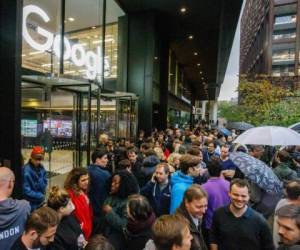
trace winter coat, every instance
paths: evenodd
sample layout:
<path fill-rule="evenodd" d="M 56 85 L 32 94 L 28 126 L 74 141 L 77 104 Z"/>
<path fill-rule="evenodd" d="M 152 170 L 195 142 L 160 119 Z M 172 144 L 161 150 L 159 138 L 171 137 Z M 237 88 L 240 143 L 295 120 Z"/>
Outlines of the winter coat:
<path fill-rule="evenodd" d="M 101 232 L 102 230 L 102 233 L 109 241 L 115 248 L 115 250 L 122 249 L 122 247 L 121 247 L 124 242 L 124 238 L 123 231 L 127 224 L 127 211 L 126 207 L 127 203 L 127 199 L 121 199 L 114 195 L 111 195 L 107 197 L 108 198 L 104 201 L 104 205 L 108 205 L 112 207 L 112 211 L 107 214 L 101 218 L 102 224 L 101 222 L 102 227 Z"/>
<path fill-rule="evenodd" d="M 300 243 L 296 244 L 298 245 L 288 246 L 281 246 L 277 249 L 280 250 L 300 250 Z"/>
<path fill-rule="evenodd" d="M 84 194 L 75 194 L 73 190 L 67 190 L 68 193 L 75 207 L 73 214 L 78 221 L 82 229 L 85 239 L 88 240 L 91 235 L 93 228 L 93 211 L 91 205 L 91 203 L 88 203 L 87 198 Z"/>
<path fill-rule="evenodd" d="M 151 227 L 155 220 L 155 216 L 153 212 L 146 221 L 140 221 L 134 220 L 129 218 L 127 226 L 124 231 L 125 239 L 125 250 L 143 250 L 147 242 L 151 237 Z"/>
<path fill-rule="evenodd" d="M 280 163 L 279 166 L 278 166 L 273 170 L 274 172 L 281 181 L 288 181 L 297 179 L 297 175 L 296 171 L 292 170 L 289 166 L 289 164 L 285 163 Z"/>
<path fill-rule="evenodd" d="M 159 184 L 155 182 L 150 181 L 141 189 L 140 194 L 146 197 L 147 198 L 157 217 L 158 217 L 164 214 L 169 214 L 170 208 L 171 193 L 171 189 L 170 180 L 166 187 L 162 190 L 160 190 Z"/>
<path fill-rule="evenodd" d="M 24 198 L 30 202 L 31 210 L 32 211 L 42 205 L 44 201 L 46 188 L 48 183 L 48 181 L 45 168 L 41 164 L 37 167 L 35 167 L 29 162 L 23 167 L 22 171 L 23 177 L 23 192 Z"/>
<path fill-rule="evenodd" d="M 180 205 L 183 199 L 184 193 L 193 183 L 193 177 L 184 174 L 180 171 L 178 171 L 174 173 L 171 178 L 171 198 L 170 213 L 175 213 L 176 210 Z"/>
<path fill-rule="evenodd" d="M 183 203 L 182 203 L 180 207 L 177 209 L 176 214 L 178 214 L 186 218 L 189 222 L 189 224 L 190 232 L 193 237 L 191 244 L 191 250 L 207 250 L 207 249 L 201 230 L 201 224 L 199 224 L 198 228 L 197 228 L 188 212 L 185 207 Z"/>
<path fill-rule="evenodd" d="M 138 158 L 137 158 L 136 162 L 133 165 L 131 169 L 131 171 L 136 178 L 138 182 L 140 188 L 141 187 L 144 185 L 144 177 L 141 170 L 142 166 L 142 160 Z"/>
<path fill-rule="evenodd" d="M 90 201 L 92 205 L 93 211 L 95 216 L 99 216 L 101 215 L 102 207 L 104 200 L 107 198 L 110 186 L 109 180 L 110 180 L 111 175 L 108 170 L 100 166 L 96 165 L 91 165 L 87 168 L 89 173 L 90 179 L 90 188 L 89 195 Z"/>
<path fill-rule="evenodd" d="M 30 213 L 30 205 L 28 201 L 22 200 L 17 200 L 10 198 L 0 201 L 0 249 L 10 249 L 13 244 L 22 234 L 24 230 L 24 226 L 28 216 Z"/>
<path fill-rule="evenodd" d="M 79 236 L 83 233 L 82 231 L 79 223 L 73 215 L 69 215 L 62 218 L 57 228 L 55 235 L 54 242 L 46 249 L 49 250 L 78 250 L 78 240 Z"/>

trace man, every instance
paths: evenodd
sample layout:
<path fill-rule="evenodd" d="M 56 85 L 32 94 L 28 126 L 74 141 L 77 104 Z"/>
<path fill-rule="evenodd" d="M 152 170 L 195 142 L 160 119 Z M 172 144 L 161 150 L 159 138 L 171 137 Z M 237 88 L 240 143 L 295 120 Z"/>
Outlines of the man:
<path fill-rule="evenodd" d="M 177 210 L 177 214 L 182 216 L 187 219 L 189 223 L 189 227 L 191 234 L 193 237 L 191 244 L 191 250 L 206 250 L 207 248 L 205 243 L 203 237 L 201 230 L 201 225 L 203 216 L 206 211 L 207 207 L 207 193 L 202 189 L 200 185 L 194 184 L 188 188 L 185 192 L 183 200 L 180 206 Z"/>
<path fill-rule="evenodd" d="M 287 205 L 280 208 L 276 213 L 278 226 L 278 230 L 282 246 L 279 247 L 278 250 L 285 250 L 300 249 L 300 207 L 297 205 L 290 204 L 292 205 Z"/>
<path fill-rule="evenodd" d="M 40 207 L 44 203 L 45 193 L 48 182 L 46 174 L 46 171 L 44 167 L 41 163 L 44 158 L 44 151 L 42 147 L 38 146 L 34 146 L 31 153 L 31 157 L 28 163 L 22 168 L 23 174 L 23 190 L 24 198 L 30 202 L 31 210 L 32 211 L 35 209 Z"/>
<path fill-rule="evenodd" d="M 126 150 L 128 151 L 126 152 L 128 160 L 130 161 L 131 165 L 131 171 L 138 181 L 140 188 L 142 185 L 142 174 L 141 170 L 142 166 L 143 158 L 138 157 L 138 150 L 134 147 L 132 147 Z"/>
<path fill-rule="evenodd" d="M 257 159 L 261 159 L 262 155 L 263 157 L 264 152 L 264 148 L 262 146 L 258 145 L 253 145 L 250 147 L 250 151 L 249 154 L 255 158 Z"/>
<path fill-rule="evenodd" d="M 161 163 L 156 166 L 155 173 L 153 174 L 153 178 L 142 188 L 140 193 L 147 198 L 157 217 L 158 217 L 164 214 L 169 214 L 170 208 L 171 186 L 170 188 L 169 176 L 170 172 L 169 171 L 169 167 L 167 163 Z"/>
<path fill-rule="evenodd" d="M 179 166 L 180 170 L 174 173 L 171 178 L 171 198 L 170 213 L 174 213 L 181 203 L 183 199 L 184 193 L 193 183 L 195 177 L 199 176 L 200 173 L 199 158 L 196 157 L 191 155 L 186 154 L 181 157 Z"/>
<path fill-rule="evenodd" d="M 278 203 L 275 209 L 275 214 L 276 214 L 279 209 L 284 206 L 287 205 L 293 204 L 294 205 L 300 206 L 300 181 L 298 180 L 293 180 L 295 181 L 290 181 L 285 188 L 286 198 L 281 199 Z M 277 219 L 277 217 L 275 216 L 273 226 L 273 238 L 275 246 L 278 247 L 280 238 L 278 232 L 278 224 L 276 223 Z"/>
<path fill-rule="evenodd" d="M 203 153 L 203 160 L 207 165 L 210 160 L 212 156 L 219 158 L 220 157 L 219 153 L 216 152 L 217 145 L 216 142 L 212 141 L 209 141 L 207 147 L 207 151 L 206 149 Z"/>
<path fill-rule="evenodd" d="M 207 167 L 205 163 L 203 161 L 203 156 L 202 151 L 198 148 L 194 146 L 193 146 L 187 151 L 187 155 L 188 154 L 198 157 L 199 161 L 200 169 L 200 173 L 198 177 L 194 178 L 194 183 L 202 185 L 200 184 L 207 182 L 209 176 L 208 175 Z"/>
<path fill-rule="evenodd" d="M 152 229 L 153 233 L 153 241 L 150 240 L 146 245 L 145 250 L 155 249 L 158 250 L 190 250 L 192 237 L 189 230 L 188 223 L 185 219 L 180 216 L 172 215 L 163 215 L 157 219 L 153 225 Z"/>
<path fill-rule="evenodd" d="M 239 179 L 235 179 L 231 182 L 229 195 L 231 199 L 231 202 L 229 206 L 223 207 L 215 211 L 212 224 L 210 242 L 211 250 L 253 250 L 274 250 L 274 247 L 270 230 L 266 221 L 262 216 L 247 205 L 249 201 L 249 183 L 245 180 Z"/>
<path fill-rule="evenodd" d="M 235 173 L 236 167 L 236 166 L 233 162 L 229 157 L 229 147 L 226 145 L 222 145 L 221 148 L 220 161 L 222 168 L 222 173 L 225 178 L 230 181 L 233 177 Z"/>
<path fill-rule="evenodd" d="M 209 242 L 208 238 L 208 233 L 211 228 L 213 215 L 214 211 L 219 208 L 230 204 L 229 189 L 230 183 L 226 180 L 225 180 L 221 174 L 222 171 L 221 160 L 216 158 L 208 163 L 208 171 L 210 178 L 206 183 L 201 186 L 207 192 L 208 196 L 208 207 L 204 217 L 203 233 L 207 243 Z"/>
<path fill-rule="evenodd" d="M 9 168 L 5 167 L 0 167 L 0 249 L 10 249 L 15 240 L 21 235 L 24 230 L 24 226 L 27 218 L 30 213 L 30 205 L 28 201 L 22 200 L 18 200 L 10 198 L 13 191 L 15 181 L 15 177 L 13 173 Z"/>
<path fill-rule="evenodd" d="M 145 157 L 142 163 L 141 172 L 141 178 L 139 181 L 140 184 L 141 182 L 141 187 L 145 186 L 147 182 L 151 180 L 152 176 L 153 175 L 155 171 L 156 165 L 160 163 L 160 159 L 158 157 L 156 153 L 152 148 L 151 150 L 147 150 L 145 153 Z"/>
<path fill-rule="evenodd" d="M 21 237 L 16 240 L 11 249 L 12 250 L 26 250 L 37 249 L 41 250 L 46 249 L 46 246 L 53 242 L 57 227 L 59 223 L 59 217 L 56 211 L 48 207 L 43 207 L 34 211 L 29 217 L 25 225 L 25 230 Z"/>
<path fill-rule="evenodd" d="M 100 149 L 95 151 L 94 151 L 91 157 L 93 164 L 87 167 L 89 173 L 90 179 L 90 187 L 89 196 L 93 209 L 95 217 L 100 217 L 104 200 L 105 200 L 108 195 L 109 191 L 109 180 L 111 176 L 109 172 L 106 167 L 108 162 L 107 151 L 104 149 Z"/>
<path fill-rule="evenodd" d="M 277 160 L 279 163 L 279 165 L 273 169 L 274 172 L 281 181 L 288 181 L 297 179 L 297 175 L 296 171 L 292 170 L 290 167 L 289 163 L 291 158 L 288 152 L 284 150 L 282 150 L 278 152 L 277 156 Z"/>

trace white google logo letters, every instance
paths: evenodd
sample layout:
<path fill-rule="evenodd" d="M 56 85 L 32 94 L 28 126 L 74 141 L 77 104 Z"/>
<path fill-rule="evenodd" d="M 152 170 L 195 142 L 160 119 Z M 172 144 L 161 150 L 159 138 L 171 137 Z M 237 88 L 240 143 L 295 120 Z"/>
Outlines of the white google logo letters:
<path fill-rule="evenodd" d="M 92 51 L 86 51 L 83 45 L 78 43 L 71 45 L 70 41 L 64 36 L 64 60 L 70 60 L 77 66 L 85 66 L 86 70 L 86 77 L 89 79 L 95 79 L 101 75 L 102 71 L 101 58 L 102 60 L 101 50 L 99 46 L 97 48 L 97 54 Z M 42 44 L 35 41 L 30 35 L 27 26 L 27 19 L 30 14 L 35 14 L 41 17 L 44 22 L 46 23 L 50 21 L 50 19 L 46 12 L 37 6 L 33 5 L 28 5 L 23 8 L 23 36 L 25 41 L 34 49 L 40 51 L 45 51 L 53 49 L 54 52 L 57 57 L 60 57 L 60 42 L 61 38 L 60 35 L 55 35 L 39 26 L 35 29 L 37 33 L 45 38 L 46 42 Z M 109 71 L 110 66 L 108 60 L 106 59 L 104 60 L 105 72 Z"/>

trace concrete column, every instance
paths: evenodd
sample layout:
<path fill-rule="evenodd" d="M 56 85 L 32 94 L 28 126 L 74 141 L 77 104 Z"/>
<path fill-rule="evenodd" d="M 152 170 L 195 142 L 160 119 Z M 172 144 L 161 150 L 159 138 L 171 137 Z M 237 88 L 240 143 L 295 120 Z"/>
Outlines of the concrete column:
<path fill-rule="evenodd" d="M 202 114 L 201 119 L 204 120 L 205 120 L 206 108 L 206 104 L 207 106 L 208 101 L 202 101 L 202 112 L 201 116 Z"/>
<path fill-rule="evenodd" d="M 213 111 L 212 115 L 214 123 L 215 125 L 217 123 L 217 119 L 218 119 L 217 115 L 218 109 L 218 105 L 217 101 L 214 101 L 213 104 Z"/>
<path fill-rule="evenodd" d="M 217 114 L 218 108 L 217 101 L 210 101 L 209 104 L 209 118 L 210 124 L 216 124 L 217 120 Z"/>

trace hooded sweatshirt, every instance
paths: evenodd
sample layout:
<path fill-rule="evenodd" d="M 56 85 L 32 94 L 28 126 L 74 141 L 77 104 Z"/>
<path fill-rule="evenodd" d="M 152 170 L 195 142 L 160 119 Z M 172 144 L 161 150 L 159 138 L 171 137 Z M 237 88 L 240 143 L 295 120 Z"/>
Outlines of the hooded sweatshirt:
<path fill-rule="evenodd" d="M 183 199 L 184 193 L 193 183 L 193 177 L 184 174 L 180 171 L 178 171 L 173 174 L 171 178 L 171 197 L 170 214 L 175 213 L 176 210 L 180 205 Z"/>
<path fill-rule="evenodd" d="M 2 250 L 10 249 L 13 244 L 22 234 L 24 230 L 24 226 L 28 216 L 30 213 L 30 205 L 28 201 L 22 200 L 16 200 L 11 198 L 5 199 L 7 200 L 0 201 L 0 249 Z"/>

